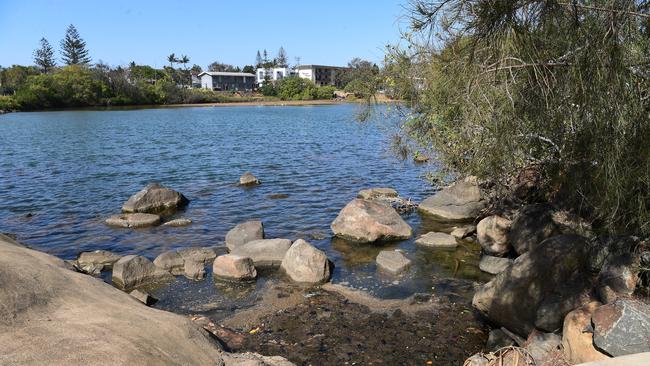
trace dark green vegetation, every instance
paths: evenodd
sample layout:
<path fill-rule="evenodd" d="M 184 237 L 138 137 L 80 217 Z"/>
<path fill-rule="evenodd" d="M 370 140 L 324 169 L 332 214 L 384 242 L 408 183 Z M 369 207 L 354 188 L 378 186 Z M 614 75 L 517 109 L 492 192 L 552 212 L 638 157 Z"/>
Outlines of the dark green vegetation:
<path fill-rule="evenodd" d="M 283 100 L 303 100 L 326 99 L 331 99 L 334 95 L 336 88 L 332 86 L 327 86 L 317 87 L 309 80 L 297 77 L 298 76 L 292 76 L 278 81 L 274 84 L 270 82 L 265 83 L 261 88 L 261 92 L 266 96 L 276 96 Z"/>
<path fill-rule="evenodd" d="M 421 149 L 428 148 L 454 173 L 475 175 L 494 183 L 497 188 L 511 187 L 515 177 L 532 180 L 538 194 L 535 199 L 551 200 L 575 207 L 604 231 L 650 234 L 650 2 L 615 0 L 544 1 L 450 0 L 443 1 L 423 0 L 410 3 L 411 33 L 405 36 L 408 48 L 393 47 L 389 51 L 383 76 L 387 91 L 408 101 L 414 113 L 402 127 L 400 138 L 403 144 Z"/>

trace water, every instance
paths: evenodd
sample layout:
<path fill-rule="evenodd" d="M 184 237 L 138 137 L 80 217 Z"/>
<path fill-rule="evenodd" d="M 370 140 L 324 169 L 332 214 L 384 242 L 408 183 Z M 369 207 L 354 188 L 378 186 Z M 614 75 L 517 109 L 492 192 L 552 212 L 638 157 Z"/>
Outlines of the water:
<path fill-rule="evenodd" d="M 416 247 L 412 240 L 381 246 L 351 244 L 332 238 L 329 226 L 340 210 L 360 189 L 382 186 L 394 187 L 403 196 L 419 201 L 434 192 L 421 176 L 431 167 L 398 160 L 390 150 L 388 131 L 395 121 L 383 115 L 374 123 L 358 123 L 354 118 L 357 106 L 349 105 L 330 106 L 179 108 L 100 111 L 66 111 L 6 114 L 0 117 L 0 231 L 15 233 L 25 244 L 65 259 L 73 259 L 82 251 L 104 249 L 123 254 L 142 254 L 152 259 L 163 251 L 188 246 L 223 246 L 225 233 L 238 223 L 252 219 L 262 219 L 267 237 L 304 238 L 326 252 L 335 265 L 332 281 L 367 290 L 380 297 L 404 297 L 417 292 L 430 292 L 465 297 L 470 293 L 472 282 L 484 279 L 477 267 L 479 250 L 468 242 L 455 251 L 432 251 Z M 192 226 L 181 228 L 158 227 L 138 230 L 109 228 L 103 222 L 106 217 L 117 213 L 129 196 L 154 180 L 185 194 L 192 201 L 187 209 L 175 216 L 192 218 Z M 277 274 L 267 273 L 255 284 L 233 289 L 215 283 L 210 279 L 195 283 L 179 277 L 170 287 L 157 290 L 161 307 L 181 312 L 224 311 L 251 303 L 269 281 L 278 281 Z M 374 258 L 383 248 L 402 248 L 414 262 L 411 270 L 403 276 L 391 277 L 377 273 Z M 415 213 L 403 216 L 419 235 L 442 225 Z M 244 171 L 251 171 L 262 181 L 262 185 L 244 189 L 235 184 Z"/>

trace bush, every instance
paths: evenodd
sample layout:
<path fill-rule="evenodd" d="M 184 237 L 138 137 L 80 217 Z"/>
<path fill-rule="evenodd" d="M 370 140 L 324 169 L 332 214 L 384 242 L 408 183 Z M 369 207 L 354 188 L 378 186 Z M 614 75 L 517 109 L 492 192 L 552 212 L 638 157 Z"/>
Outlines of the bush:
<path fill-rule="evenodd" d="M 13 97 L 9 96 L 4 96 L 0 95 L 0 111 L 13 111 L 21 109 L 19 104 Z"/>
<path fill-rule="evenodd" d="M 314 98 L 317 99 L 332 99 L 336 90 L 336 88 L 332 86 L 323 86 L 319 88 L 316 88 Z"/>

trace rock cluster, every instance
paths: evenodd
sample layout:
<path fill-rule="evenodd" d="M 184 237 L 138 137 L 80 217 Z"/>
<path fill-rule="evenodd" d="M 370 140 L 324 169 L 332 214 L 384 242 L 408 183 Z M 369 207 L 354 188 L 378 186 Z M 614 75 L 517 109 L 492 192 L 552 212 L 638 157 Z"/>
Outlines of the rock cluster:
<path fill-rule="evenodd" d="M 165 252 L 159 255 L 153 262 L 155 266 L 174 275 L 183 275 L 189 279 L 198 280 L 205 278 L 205 266 L 215 259 L 217 253 L 211 248 L 184 248 Z"/>

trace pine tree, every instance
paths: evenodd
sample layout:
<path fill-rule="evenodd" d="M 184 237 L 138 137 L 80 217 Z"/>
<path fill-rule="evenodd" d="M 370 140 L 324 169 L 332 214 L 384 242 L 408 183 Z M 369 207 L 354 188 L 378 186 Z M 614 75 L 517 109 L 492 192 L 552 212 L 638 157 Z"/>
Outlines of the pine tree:
<path fill-rule="evenodd" d="M 91 59 L 88 55 L 88 52 L 85 41 L 81 38 L 76 28 L 72 24 L 67 28 L 65 37 L 61 42 L 62 61 L 67 65 L 90 64 Z"/>
<path fill-rule="evenodd" d="M 268 54 L 266 49 L 264 49 L 263 52 L 263 57 L 262 59 L 263 67 L 267 68 L 269 67 L 269 63 Z"/>
<path fill-rule="evenodd" d="M 41 38 L 40 43 L 40 48 L 35 50 L 33 53 L 34 57 L 34 63 L 45 73 L 49 72 L 52 68 L 56 66 L 56 62 L 54 58 L 54 51 L 49 42 L 45 38 Z"/>
<path fill-rule="evenodd" d="M 258 68 L 262 67 L 262 58 L 259 50 L 258 49 L 256 56 L 256 68 Z"/>
<path fill-rule="evenodd" d="M 276 59 L 276 62 L 279 67 L 287 67 L 288 65 L 287 55 L 286 52 L 282 46 L 279 49 Z"/>

